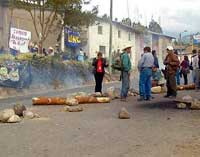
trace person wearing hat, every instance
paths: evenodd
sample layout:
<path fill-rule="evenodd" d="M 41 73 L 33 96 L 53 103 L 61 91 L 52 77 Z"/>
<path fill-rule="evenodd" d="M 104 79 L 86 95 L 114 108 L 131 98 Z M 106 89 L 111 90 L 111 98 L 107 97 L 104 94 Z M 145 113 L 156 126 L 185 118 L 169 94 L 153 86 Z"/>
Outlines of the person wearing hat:
<path fill-rule="evenodd" d="M 131 50 L 132 46 L 126 46 L 123 50 L 122 48 L 123 53 L 122 53 L 120 58 L 121 62 L 121 78 L 122 82 L 121 95 L 121 101 L 126 101 L 126 100 L 128 93 L 130 81 L 130 78 L 131 66 L 132 68 L 130 59 L 129 55 L 131 52 Z"/>
<path fill-rule="evenodd" d="M 149 47 L 145 47 L 144 49 L 144 53 L 141 58 L 138 64 L 138 68 L 140 72 L 139 85 L 139 91 L 140 99 L 139 97 L 138 101 L 142 101 L 144 100 L 149 101 L 151 98 L 151 88 L 152 84 L 151 80 L 152 74 L 152 69 L 154 66 L 154 57 L 151 52 L 151 48 Z"/>
<path fill-rule="evenodd" d="M 49 47 L 48 50 L 48 55 L 50 56 L 54 56 L 54 51 L 53 47 Z"/>
<path fill-rule="evenodd" d="M 176 77 L 176 73 L 180 63 L 177 55 L 174 54 L 173 47 L 171 46 L 167 46 L 166 52 L 167 50 L 167 55 L 164 61 L 164 65 L 166 66 L 166 78 L 167 84 L 166 82 L 167 88 L 167 95 L 164 96 L 167 98 L 171 97 L 174 98 L 177 96 Z"/>

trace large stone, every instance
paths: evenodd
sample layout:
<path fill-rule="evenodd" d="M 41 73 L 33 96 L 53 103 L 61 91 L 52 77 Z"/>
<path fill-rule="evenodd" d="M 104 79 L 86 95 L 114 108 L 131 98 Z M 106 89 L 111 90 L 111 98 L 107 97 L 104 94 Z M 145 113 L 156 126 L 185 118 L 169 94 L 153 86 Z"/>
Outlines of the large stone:
<path fill-rule="evenodd" d="M 106 94 L 112 99 L 120 98 L 120 88 L 111 87 L 107 89 Z"/>
<path fill-rule="evenodd" d="M 7 122 L 10 123 L 17 123 L 21 121 L 21 119 L 18 115 L 14 115 L 10 117 Z"/>
<path fill-rule="evenodd" d="M 191 107 L 191 109 L 200 110 L 200 101 L 196 99 L 193 101 L 192 102 L 190 109 Z"/>
<path fill-rule="evenodd" d="M 189 95 L 185 95 L 187 96 L 183 96 L 182 99 L 184 101 L 190 101 L 188 102 L 193 101 L 193 98 Z"/>
<path fill-rule="evenodd" d="M 71 106 L 78 106 L 79 103 L 77 99 L 73 98 L 67 98 L 66 101 L 66 105 Z"/>
<path fill-rule="evenodd" d="M 184 103 L 178 103 L 177 106 L 178 109 L 186 109 L 187 107 L 188 106 Z"/>
<path fill-rule="evenodd" d="M 25 109 L 27 108 L 23 105 L 21 104 L 17 104 L 13 106 L 13 108 L 15 112 L 15 114 L 19 116 L 23 116 L 23 111 L 27 110 Z"/>
<path fill-rule="evenodd" d="M 162 91 L 162 90 L 161 86 L 156 86 L 151 88 L 152 93 L 157 94 L 161 93 Z"/>
<path fill-rule="evenodd" d="M 15 115 L 15 113 L 13 109 L 6 109 L 0 112 L 0 121 L 3 122 L 7 122 L 8 119 L 14 115 Z"/>
<path fill-rule="evenodd" d="M 91 96 L 98 97 L 102 97 L 102 93 L 98 92 L 94 92 L 96 93 L 91 94 Z"/>
<path fill-rule="evenodd" d="M 34 116 L 34 118 L 41 118 L 41 116 L 39 114 L 35 113 Z"/>
<path fill-rule="evenodd" d="M 33 119 L 34 117 L 34 116 L 33 112 L 29 111 L 23 111 L 23 117 L 26 119 Z"/>
<path fill-rule="evenodd" d="M 119 119 L 130 119 L 130 115 L 128 111 L 127 112 L 126 108 L 123 107 L 120 111 L 119 114 Z"/>
<path fill-rule="evenodd" d="M 82 112 L 83 111 L 83 107 L 79 105 L 80 106 L 66 106 L 64 107 L 64 111 L 69 112 Z"/>

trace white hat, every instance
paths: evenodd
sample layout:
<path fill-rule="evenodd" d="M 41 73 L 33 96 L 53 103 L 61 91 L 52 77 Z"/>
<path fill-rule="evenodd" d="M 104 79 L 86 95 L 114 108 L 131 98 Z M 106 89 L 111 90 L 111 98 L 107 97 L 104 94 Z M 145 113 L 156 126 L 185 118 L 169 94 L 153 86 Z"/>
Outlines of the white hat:
<path fill-rule="evenodd" d="M 131 45 L 127 45 L 123 47 L 125 48 L 121 49 L 124 51 L 126 49 L 134 47 Z"/>
<path fill-rule="evenodd" d="M 48 49 L 50 50 L 54 50 L 53 47 L 49 47 Z"/>
<path fill-rule="evenodd" d="M 167 46 L 166 50 L 173 51 L 173 47 L 171 46 Z"/>

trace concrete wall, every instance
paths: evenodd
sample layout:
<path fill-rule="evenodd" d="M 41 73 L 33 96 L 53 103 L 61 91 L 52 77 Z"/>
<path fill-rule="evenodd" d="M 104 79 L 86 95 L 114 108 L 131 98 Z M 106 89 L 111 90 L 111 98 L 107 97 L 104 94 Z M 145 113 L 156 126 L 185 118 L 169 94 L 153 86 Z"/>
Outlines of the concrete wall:
<path fill-rule="evenodd" d="M 39 40 L 35 32 L 35 29 L 31 18 L 28 12 L 24 10 L 20 9 L 15 9 L 13 12 L 13 16 L 11 19 L 11 11 L 9 8 L 5 7 L 0 7 L 0 15 L 1 13 L 0 20 L 0 36 L 1 34 L 0 43 L 0 47 L 3 46 L 8 48 L 9 29 L 11 24 L 12 27 L 16 27 L 17 28 L 26 30 L 31 32 L 32 34 L 32 42 L 38 42 Z M 48 48 L 50 46 L 55 46 L 59 30 L 58 29 L 54 29 L 56 30 L 51 33 L 50 33 L 48 37 L 44 43 L 44 47 Z M 1 29 L 1 24 L 1 22 L 3 26 Z M 56 26 L 53 27 L 56 28 Z M 47 13 L 48 15 L 48 12 Z"/>

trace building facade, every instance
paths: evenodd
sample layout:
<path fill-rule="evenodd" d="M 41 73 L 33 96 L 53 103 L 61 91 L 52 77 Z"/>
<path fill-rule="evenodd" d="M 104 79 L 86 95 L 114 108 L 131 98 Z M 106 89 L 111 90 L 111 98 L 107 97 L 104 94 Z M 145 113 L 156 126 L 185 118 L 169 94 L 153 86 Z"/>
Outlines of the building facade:
<path fill-rule="evenodd" d="M 128 26 L 125 25 L 115 21 L 113 23 L 112 50 L 112 54 L 113 54 L 118 51 L 123 49 L 124 47 L 128 45 L 132 45 L 131 61 L 133 66 L 136 67 L 139 59 L 140 59 L 141 55 L 143 53 L 143 49 L 145 46 L 149 46 L 153 49 L 151 50 L 156 50 L 158 57 L 161 63 L 166 54 L 166 48 L 167 46 L 172 44 L 172 41 L 173 37 L 149 31 L 147 32 L 139 32 L 132 27 Z M 105 57 L 109 58 L 109 39 L 110 25 L 108 20 L 103 20 L 105 19 L 98 18 L 94 24 L 88 27 L 87 32 L 88 33 L 85 33 L 87 40 L 82 46 L 83 50 L 88 54 L 89 58 L 91 58 L 95 57 L 97 52 L 99 51 L 103 52 Z"/>

